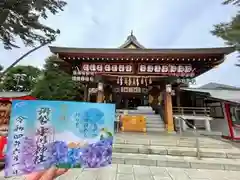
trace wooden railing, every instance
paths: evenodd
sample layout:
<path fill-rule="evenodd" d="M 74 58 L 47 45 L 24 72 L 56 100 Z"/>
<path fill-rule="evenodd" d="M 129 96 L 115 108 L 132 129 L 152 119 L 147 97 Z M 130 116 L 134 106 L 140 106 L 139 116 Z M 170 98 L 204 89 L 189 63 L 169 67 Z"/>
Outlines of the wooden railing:
<path fill-rule="evenodd" d="M 173 114 L 176 115 L 184 115 L 199 116 L 210 116 L 210 108 L 208 107 L 173 107 Z"/>

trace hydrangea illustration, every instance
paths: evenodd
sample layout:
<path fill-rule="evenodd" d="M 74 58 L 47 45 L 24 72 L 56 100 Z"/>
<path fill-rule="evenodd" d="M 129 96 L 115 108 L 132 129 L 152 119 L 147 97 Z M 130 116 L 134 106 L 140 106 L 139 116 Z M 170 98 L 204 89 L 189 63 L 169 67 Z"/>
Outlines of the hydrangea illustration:
<path fill-rule="evenodd" d="M 112 144 L 113 138 L 107 138 L 109 139 L 105 139 L 98 142 L 90 145 L 83 150 L 81 158 L 81 164 L 85 167 L 92 168 L 96 168 L 105 166 L 109 164 L 111 164 L 112 156 Z"/>
<path fill-rule="evenodd" d="M 62 141 L 57 141 L 55 142 L 54 142 L 50 145 L 52 146 L 51 149 L 52 161 L 55 163 L 65 163 L 67 161 L 68 153 L 68 147 L 66 143 Z"/>
<path fill-rule="evenodd" d="M 35 140 L 33 138 L 25 137 L 24 138 L 22 141 L 21 160 L 20 158 L 21 168 L 20 166 L 21 171 L 25 173 L 29 173 L 34 171 L 36 167 L 36 164 L 34 163 L 34 159 L 36 151 L 37 150 Z"/>
<path fill-rule="evenodd" d="M 83 151 L 79 148 L 70 148 L 68 151 L 68 157 L 67 161 L 70 165 L 71 163 L 71 167 L 75 167 L 76 165 L 80 164 L 80 159 L 82 152 Z"/>
<path fill-rule="evenodd" d="M 8 146 L 7 144 L 8 151 L 6 151 L 5 158 L 6 158 L 5 163 L 5 168 L 4 170 L 5 176 L 9 176 L 11 173 L 11 165 L 12 153 L 11 149 L 12 151 L 13 141 L 9 140 L 8 141 Z"/>

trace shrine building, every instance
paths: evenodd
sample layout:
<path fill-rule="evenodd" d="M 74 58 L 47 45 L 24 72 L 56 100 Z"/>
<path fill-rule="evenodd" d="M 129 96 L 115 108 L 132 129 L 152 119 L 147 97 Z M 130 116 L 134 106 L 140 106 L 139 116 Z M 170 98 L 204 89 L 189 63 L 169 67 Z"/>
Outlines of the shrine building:
<path fill-rule="evenodd" d="M 59 67 L 72 74 L 73 80 L 85 84 L 84 100 L 91 102 L 100 102 L 115 103 L 118 109 L 131 109 L 141 106 L 151 106 L 162 105 L 164 110 L 164 117 L 168 131 L 173 131 L 173 106 L 180 106 L 179 86 L 186 86 L 190 83 L 194 83 L 194 78 L 216 67 L 220 64 L 224 62 L 224 56 L 234 51 L 233 47 L 210 48 L 188 49 L 147 49 L 137 41 L 136 37 L 131 33 L 123 45 L 118 48 L 82 48 L 60 47 L 50 47 L 51 52 L 57 55 L 60 60 L 58 61 Z"/>

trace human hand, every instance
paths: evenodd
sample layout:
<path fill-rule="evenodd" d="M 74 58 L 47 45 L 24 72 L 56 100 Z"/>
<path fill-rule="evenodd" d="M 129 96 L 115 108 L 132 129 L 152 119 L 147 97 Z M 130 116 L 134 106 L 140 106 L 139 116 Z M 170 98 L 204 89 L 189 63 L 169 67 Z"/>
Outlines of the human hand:
<path fill-rule="evenodd" d="M 67 169 L 61 169 L 53 167 L 49 169 L 44 171 L 36 172 L 30 174 L 26 176 L 26 180 L 53 180 L 59 176 L 60 176 L 67 172 L 69 170 Z"/>

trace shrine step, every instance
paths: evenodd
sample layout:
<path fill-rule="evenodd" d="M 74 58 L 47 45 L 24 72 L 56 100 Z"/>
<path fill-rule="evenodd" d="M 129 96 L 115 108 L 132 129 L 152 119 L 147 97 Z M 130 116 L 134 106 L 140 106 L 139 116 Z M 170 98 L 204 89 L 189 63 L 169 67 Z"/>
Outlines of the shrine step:
<path fill-rule="evenodd" d="M 176 156 L 164 155 L 154 155 L 142 154 L 122 153 L 118 153 L 114 152 L 112 158 L 112 163 L 122 164 L 139 165 L 153 166 L 166 167 L 190 168 L 197 169 L 209 169 L 228 170 L 232 170 L 239 171 L 240 169 L 240 159 L 236 159 L 214 158 L 201 158 L 200 160 L 195 157 Z"/>
<path fill-rule="evenodd" d="M 158 114 L 145 114 L 145 117 L 148 118 L 153 118 L 153 119 L 157 118 L 161 118 L 162 117 Z"/>
<path fill-rule="evenodd" d="M 196 148 L 183 147 L 163 146 L 152 146 L 142 145 L 122 144 L 114 144 L 113 147 L 113 152 L 120 153 L 128 153 L 145 154 L 166 155 L 177 156 L 181 156 L 196 157 L 197 153 Z M 240 161 L 240 150 L 238 149 L 220 149 L 204 148 L 200 148 L 200 157 L 203 158 L 216 158 L 235 159 L 239 159 Z"/>
<path fill-rule="evenodd" d="M 164 125 L 164 122 L 162 121 L 157 120 L 159 121 L 151 121 L 147 120 L 146 122 L 147 126 L 148 124 L 153 125 L 159 124 Z"/>
<path fill-rule="evenodd" d="M 152 123 L 156 122 L 160 122 L 159 123 L 163 122 L 162 118 L 161 117 L 151 118 L 145 117 L 146 121 L 149 122 L 154 122 Z"/>
<path fill-rule="evenodd" d="M 165 132 L 166 131 L 164 127 L 147 127 L 146 130 L 148 132 Z"/>
<path fill-rule="evenodd" d="M 165 128 L 165 124 L 163 123 L 147 123 L 146 126 L 148 128 Z"/>
<path fill-rule="evenodd" d="M 195 148 L 196 146 L 196 139 L 193 137 L 179 137 L 179 135 L 174 135 L 170 136 L 164 135 L 164 133 L 155 134 L 151 135 L 146 135 L 138 133 L 137 134 L 131 133 L 127 133 L 129 134 L 120 134 L 115 137 L 114 142 L 115 144 L 134 145 L 156 146 L 165 146 L 170 147 L 168 146 L 175 147 L 184 147 Z M 200 137 L 199 142 L 200 148 L 225 149 L 237 149 L 234 147 L 230 144 L 225 142 L 219 141 L 212 139 Z"/>

